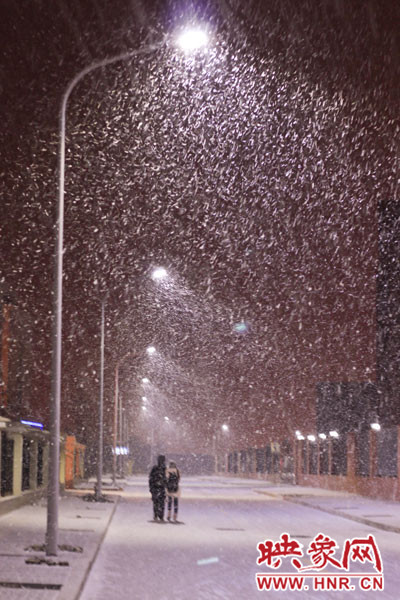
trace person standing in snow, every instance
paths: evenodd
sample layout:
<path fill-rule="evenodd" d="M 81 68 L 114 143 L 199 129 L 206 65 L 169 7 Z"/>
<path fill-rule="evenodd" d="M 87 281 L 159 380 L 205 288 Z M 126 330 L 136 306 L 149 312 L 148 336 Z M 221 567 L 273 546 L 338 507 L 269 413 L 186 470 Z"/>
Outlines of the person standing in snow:
<path fill-rule="evenodd" d="M 175 523 L 177 521 L 178 509 L 178 499 L 180 495 L 180 489 L 179 485 L 180 479 L 180 473 L 175 463 L 171 461 L 166 471 L 166 486 L 168 505 L 168 521 L 171 521 L 172 500 L 174 504 L 174 512 L 173 519 Z"/>
<path fill-rule="evenodd" d="M 157 464 L 152 467 L 149 477 L 149 489 L 152 497 L 154 517 L 154 521 L 164 521 L 165 500 L 166 494 L 165 490 L 166 486 L 166 475 L 165 456 L 159 455 L 157 460 Z"/>

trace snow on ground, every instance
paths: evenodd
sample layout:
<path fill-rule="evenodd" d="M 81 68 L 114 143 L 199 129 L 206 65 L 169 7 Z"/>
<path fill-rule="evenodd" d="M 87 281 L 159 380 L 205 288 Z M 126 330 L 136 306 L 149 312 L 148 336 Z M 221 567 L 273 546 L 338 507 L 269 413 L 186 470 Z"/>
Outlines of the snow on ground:
<path fill-rule="evenodd" d="M 108 600 L 112 597 L 130 600 L 181 600 L 248 599 L 260 597 L 255 585 L 255 573 L 267 568 L 257 566 L 257 544 L 268 538 L 277 540 L 285 530 L 306 546 L 321 530 L 335 538 L 342 549 L 346 537 L 363 536 L 374 533 L 382 553 L 385 569 L 385 591 L 378 594 L 381 599 L 396 598 L 400 580 L 396 567 L 400 558 L 399 534 L 380 531 L 371 527 L 257 492 L 269 490 L 265 482 L 233 480 L 226 481 L 210 478 L 187 479 L 183 485 L 179 517 L 185 525 L 152 524 L 152 509 L 145 478 L 132 478 L 126 488 L 82 594 L 80 600 Z M 312 595 L 324 598 L 338 598 L 338 592 L 274 592 L 274 598 L 308 597 Z M 351 599 L 365 598 L 365 593 L 357 590 L 350 594 Z"/>

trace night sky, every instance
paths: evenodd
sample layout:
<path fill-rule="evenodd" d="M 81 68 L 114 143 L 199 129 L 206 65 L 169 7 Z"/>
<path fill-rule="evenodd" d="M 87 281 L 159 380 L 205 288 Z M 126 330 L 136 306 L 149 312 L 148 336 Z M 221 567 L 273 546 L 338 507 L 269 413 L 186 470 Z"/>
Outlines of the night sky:
<path fill-rule="evenodd" d="M 76 433 L 82 442 L 92 440 L 99 385 L 100 302 L 106 294 L 106 415 L 111 416 L 114 365 L 128 350 L 138 354 L 121 369 L 121 392 L 131 420 L 144 432 L 140 378 L 146 375 L 154 422 L 168 414 L 177 449 L 208 449 L 214 429 L 229 422 L 229 445 L 238 448 L 292 436 L 295 428 L 314 433 L 315 385 L 323 381 L 374 381 L 376 373 L 376 281 L 378 254 L 377 208 L 381 200 L 393 195 L 398 134 L 399 28 L 400 7 L 397 1 L 349 1 L 229 0 L 149 2 L 144 0 L 10 1 L 0 4 L 1 40 L 0 92 L 2 119 L 0 138 L 1 234 L 0 286 L 13 303 L 14 333 L 24 348 L 24 358 L 13 363 L 20 392 L 18 412 L 48 420 L 53 234 L 57 187 L 57 116 L 62 94 L 69 79 L 90 62 L 154 42 L 188 23 L 207 24 L 211 39 L 208 51 L 186 55 L 172 47 L 94 72 L 80 83 L 71 96 L 68 110 L 65 231 L 63 429 Z M 168 270 L 169 279 L 158 284 L 150 279 L 151 269 L 160 264 Z M 148 344 L 156 346 L 157 356 L 145 357 Z"/>

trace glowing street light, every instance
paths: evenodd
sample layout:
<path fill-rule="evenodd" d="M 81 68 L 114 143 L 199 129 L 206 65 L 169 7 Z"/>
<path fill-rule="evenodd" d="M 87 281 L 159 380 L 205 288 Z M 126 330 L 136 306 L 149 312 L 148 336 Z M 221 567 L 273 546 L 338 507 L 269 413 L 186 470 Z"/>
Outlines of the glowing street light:
<path fill-rule="evenodd" d="M 143 384 L 147 384 L 149 383 L 149 379 L 147 377 L 143 377 L 141 381 L 142 381 Z"/>
<path fill-rule="evenodd" d="M 149 346 L 146 350 L 146 352 L 150 355 L 152 355 L 156 352 L 156 348 L 153 346 Z"/>
<path fill-rule="evenodd" d="M 339 438 L 339 433 L 335 430 L 333 430 L 329 432 L 330 437 L 335 438 Z"/>
<path fill-rule="evenodd" d="M 326 440 L 327 437 L 325 433 L 319 433 L 318 436 L 321 440 Z"/>
<path fill-rule="evenodd" d="M 177 41 L 177 45 L 185 52 L 190 52 L 204 48 L 208 45 L 209 39 L 208 35 L 204 29 L 196 28 L 192 28 L 184 31 L 178 36 Z"/>
<path fill-rule="evenodd" d="M 169 42 L 168 36 L 158 43 L 144 45 L 139 48 L 127 51 L 101 60 L 95 61 L 81 69 L 70 81 L 63 92 L 60 106 L 58 168 L 58 188 L 56 234 L 55 245 L 55 271 L 52 314 L 53 322 L 52 348 L 51 383 L 49 469 L 48 479 L 47 502 L 46 555 L 51 556 L 56 556 L 58 552 L 59 487 L 60 453 L 61 388 L 62 370 L 62 358 L 61 354 L 62 338 L 63 261 L 65 249 L 64 244 L 64 202 L 67 105 L 71 94 L 81 80 L 94 71 L 118 63 L 129 61 L 138 57 L 153 54 L 164 48 Z M 182 32 L 176 41 L 182 50 L 186 51 L 195 50 L 205 46 L 207 42 L 207 36 L 198 29 L 194 29 L 190 32 Z M 158 269 L 158 278 L 165 275 L 167 271 Z"/>
<path fill-rule="evenodd" d="M 168 275 L 168 274 L 165 268 L 161 267 L 157 267 L 152 271 L 151 278 L 156 281 L 162 280 L 166 278 Z"/>
<path fill-rule="evenodd" d="M 223 424 L 221 427 L 222 430 L 226 432 L 229 431 L 229 426 L 227 424 Z"/>
<path fill-rule="evenodd" d="M 381 425 L 377 422 L 373 422 L 375 423 L 371 423 L 370 428 L 371 426 L 371 429 L 375 431 L 380 431 L 381 429 Z"/>

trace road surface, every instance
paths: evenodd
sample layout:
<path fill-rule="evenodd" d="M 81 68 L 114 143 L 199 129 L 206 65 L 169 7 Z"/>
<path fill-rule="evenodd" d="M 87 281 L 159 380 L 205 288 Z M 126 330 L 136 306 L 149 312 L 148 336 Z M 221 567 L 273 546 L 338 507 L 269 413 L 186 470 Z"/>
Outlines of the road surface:
<path fill-rule="evenodd" d="M 256 573 L 277 573 L 265 564 L 256 565 L 260 554 L 256 546 L 267 539 L 277 542 L 285 531 L 304 546 L 303 565 L 311 564 L 305 550 L 320 531 L 336 540 L 339 547 L 332 556 L 340 559 L 346 539 L 365 538 L 372 534 L 381 553 L 384 569 L 384 591 L 367 592 L 359 589 L 361 578 L 354 578 L 341 584 L 351 586 L 346 597 L 358 599 L 370 597 L 395 600 L 400 589 L 400 535 L 375 528 L 269 495 L 267 482 L 216 478 L 190 478 L 183 482 L 179 518 L 185 523 L 181 525 L 151 523 L 152 508 L 145 477 L 129 479 L 79 600 L 108 600 L 115 597 L 121 600 L 219 600 L 249 600 L 266 596 L 279 599 L 300 597 L 335 598 L 342 597 L 344 591 L 313 591 L 314 579 L 306 578 L 301 591 L 257 591 Z M 377 574 L 373 561 L 350 562 L 351 572 L 361 574 Z M 287 556 L 283 560 L 280 572 L 297 574 Z M 326 567 L 325 572 L 348 576 L 346 572 Z M 373 582 L 363 577 L 363 586 L 368 587 Z M 327 584 L 326 579 L 320 579 L 319 586 Z M 338 585 L 337 577 L 330 585 Z"/>

